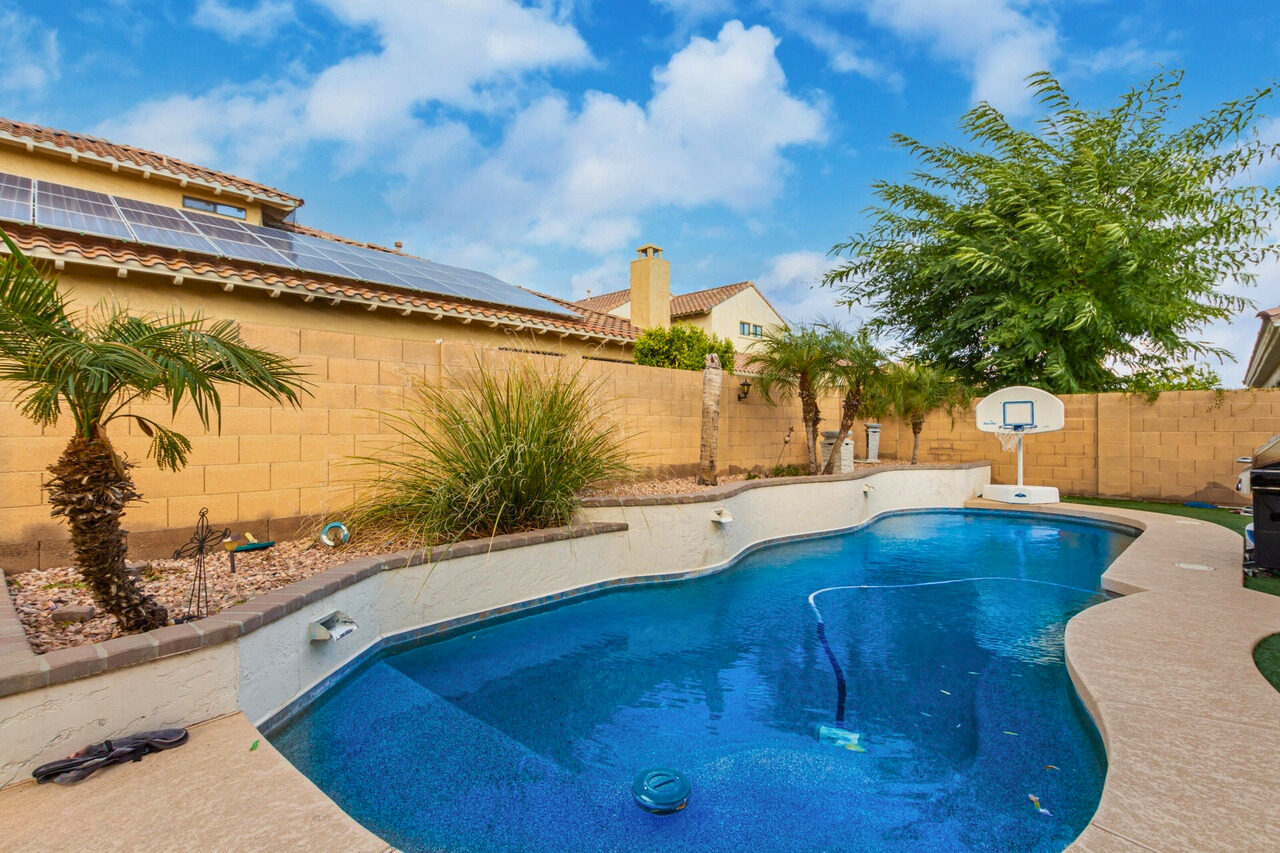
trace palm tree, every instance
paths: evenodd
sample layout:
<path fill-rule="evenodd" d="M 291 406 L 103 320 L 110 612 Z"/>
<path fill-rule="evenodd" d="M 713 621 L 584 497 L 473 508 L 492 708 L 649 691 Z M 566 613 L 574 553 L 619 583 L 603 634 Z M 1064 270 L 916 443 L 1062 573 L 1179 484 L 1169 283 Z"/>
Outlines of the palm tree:
<path fill-rule="evenodd" d="M 748 366 L 759 373 L 758 385 L 765 400 L 772 404 L 795 393 L 800 401 L 807 448 L 810 474 L 818 474 L 818 426 L 821 420 L 818 397 L 826 389 L 829 349 L 825 342 L 825 332 L 815 325 L 800 325 L 793 329 L 782 326 L 773 327 L 766 331 L 762 339 L 749 350 Z"/>
<path fill-rule="evenodd" d="M 824 342 L 829 351 L 825 369 L 829 384 L 842 395 L 841 417 L 836 439 L 823 470 L 824 474 L 832 474 L 842 445 L 857 420 L 864 415 L 879 416 L 883 411 L 883 380 L 886 374 L 886 357 L 874 343 L 867 329 L 863 327 L 851 332 L 833 324 L 826 324 Z"/>
<path fill-rule="evenodd" d="M 968 405 L 971 392 L 952 374 L 943 368 L 921 362 L 906 360 L 892 365 L 886 381 L 887 397 L 890 409 L 896 416 L 910 425 L 914 437 L 911 464 L 917 465 L 920 435 L 927 415 L 943 409 L 953 416 L 956 410 Z"/>
<path fill-rule="evenodd" d="M 159 398 L 170 405 L 174 414 L 188 400 L 205 427 L 221 420 L 220 382 L 246 386 L 277 402 L 298 405 L 298 394 L 307 383 L 292 360 L 245 345 L 233 320 L 207 321 L 199 314 L 133 314 L 120 304 L 104 303 L 93 310 L 72 311 L 54 278 L 44 274 L 0 231 L 9 253 L 0 268 L 0 379 L 16 382 L 19 411 L 42 426 L 54 426 L 65 411 L 74 422 L 74 433 L 61 457 L 49 469 L 53 476 L 47 486 L 53 516 L 67 519 L 75 561 L 95 601 L 129 632 L 167 625 L 168 612 L 132 579 L 125 569 L 126 533 L 119 522 L 128 504 L 140 497 L 128 472 L 133 465 L 115 451 L 105 429 L 116 419 L 132 418 L 152 441 L 148 452 L 162 469 L 177 470 L 185 466 L 192 445 L 186 437 L 146 417 L 128 411 L 129 404 Z"/>

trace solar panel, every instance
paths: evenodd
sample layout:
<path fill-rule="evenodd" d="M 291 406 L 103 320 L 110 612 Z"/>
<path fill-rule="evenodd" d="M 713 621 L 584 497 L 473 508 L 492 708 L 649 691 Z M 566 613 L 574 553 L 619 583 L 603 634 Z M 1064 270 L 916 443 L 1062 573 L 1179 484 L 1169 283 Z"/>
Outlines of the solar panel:
<path fill-rule="evenodd" d="M 192 211 L 186 210 L 181 212 L 214 247 L 217 254 L 231 258 L 286 267 L 294 266 L 283 256 L 258 239 L 238 222 Z"/>
<path fill-rule="evenodd" d="M 132 241 L 136 238 L 121 216 L 110 196 L 102 193 L 40 180 L 36 182 L 36 213 L 35 220 L 37 224 L 78 232 L 95 234 Z"/>
<path fill-rule="evenodd" d="M 276 266 L 318 274 L 393 286 L 444 297 L 574 317 L 574 312 L 486 274 L 411 257 L 360 247 L 191 211 L 0 173 L 0 220 L 34 222 L 39 225 Z"/>
<path fill-rule="evenodd" d="M 32 222 L 32 211 L 33 183 L 31 179 L 18 176 L 0 173 L 0 219 L 28 223 Z"/>
<path fill-rule="evenodd" d="M 155 245 L 194 251 L 209 254 L 216 254 L 213 245 L 200 234 L 195 227 L 175 209 L 141 201 L 113 196 L 117 208 L 139 241 Z"/>

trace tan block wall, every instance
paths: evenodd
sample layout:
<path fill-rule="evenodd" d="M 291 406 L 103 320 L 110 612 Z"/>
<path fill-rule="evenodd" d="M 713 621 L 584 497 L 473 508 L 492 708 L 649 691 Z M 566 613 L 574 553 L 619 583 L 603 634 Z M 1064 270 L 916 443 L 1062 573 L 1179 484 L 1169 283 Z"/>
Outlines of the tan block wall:
<path fill-rule="evenodd" d="M 1029 437 L 1025 444 L 1025 482 L 1032 485 L 1056 485 L 1066 494 L 1172 501 L 1196 500 L 1228 504 L 1246 503 L 1234 488 L 1243 465 L 1235 462 L 1280 431 L 1280 389 L 1250 389 L 1221 393 L 1206 391 L 1165 393 L 1153 404 L 1140 397 L 1111 394 L 1065 396 L 1066 424 L 1062 431 Z M 956 462 L 991 459 L 993 482 L 1013 483 L 1016 479 L 1016 454 L 1003 452 L 996 437 L 976 430 L 972 413 L 957 417 L 954 424 L 943 414 L 929 418 L 921 435 L 920 461 Z M 892 459 L 910 459 L 912 435 L 904 424 L 885 423 L 881 456 Z"/>
<path fill-rule="evenodd" d="M 140 309 L 205 308 L 213 315 L 237 317 L 248 340 L 301 361 L 315 384 L 301 410 L 281 408 L 248 391 L 226 390 L 221 431 L 206 433 L 190 411 L 181 411 L 174 425 L 194 440 L 190 465 L 180 473 L 161 472 L 145 457 L 148 441 L 131 420 L 112 424 L 113 440 L 136 465 L 135 480 L 146 501 L 131 508 L 126 518 L 132 552 L 140 556 L 164 556 L 188 537 L 202 505 L 209 507 L 211 524 L 285 539 L 333 514 L 352 498 L 350 456 L 367 452 L 392 435 L 377 413 L 402 408 L 409 378 L 454 382 L 481 359 L 492 368 L 527 359 L 565 365 L 562 359 L 501 351 L 510 347 L 556 352 L 601 382 L 601 393 L 641 470 L 691 473 L 697 462 L 700 427 L 701 374 L 616 363 L 628 353 L 615 345 L 605 352 L 572 338 L 511 336 L 485 326 L 329 306 L 193 284 L 182 287 L 81 276 L 68 282 L 82 303 L 113 295 Z M 1280 430 L 1280 391 L 1166 393 L 1155 405 L 1120 395 L 1083 395 L 1066 398 L 1066 429 L 1027 441 L 1027 483 L 1056 485 L 1066 493 L 1177 500 L 1240 501 L 1233 489 L 1240 466 L 1234 461 Z M 65 528 L 52 520 L 42 490 L 47 468 L 66 446 L 69 424 L 41 430 L 8 404 L 0 403 L 0 567 L 10 570 L 68 563 Z M 728 377 L 722 393 L 719 457 L 725 473 L 804 462 L 805 448 L 797 404 L 767 405 L 756 388 L 741 402 L 737 378 Z M 976 431 L 971 413 L 952 420 L 941 414 L 929 418 L 921 437 L 921 462 L 993 461 L 995 482 L 1014 482 L 1014 455 L 1002 453 L 996 437 Z M 911 430 L 886 421 L 881 440 L 882 459 L 910 459 Z M 837 400 L 823 401 L 824 430 L 836 427 Z M 165 421 L 169 413 L 160 405 L 139 405 L 136 410 Z M 859 458 L 866 453 L 861 423 L 854 433 Z M 783 437 L 794 426 L 793 440 L 784 448 Z"/>

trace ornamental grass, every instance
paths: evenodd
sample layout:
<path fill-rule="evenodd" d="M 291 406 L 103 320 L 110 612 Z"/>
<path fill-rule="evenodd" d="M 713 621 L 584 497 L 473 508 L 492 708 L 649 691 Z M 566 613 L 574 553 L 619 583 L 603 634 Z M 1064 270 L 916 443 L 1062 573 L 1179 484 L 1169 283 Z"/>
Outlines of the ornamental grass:
<path fill-rule="evenodd" d="M 403 413 L 384 415 L 397 438 L 370 455 L 355 458 L 361 472 L 356 502 L 348 514 L 354 533 L 382 535 L 423 544 L 436 544 L 570 524 L 579 503 L 579 492 L 590 484 L 619 479 L 632 472 L 618 427 L 599 380 L 584 377 L 581 367 L 539 370 L 527 364 L 497 371 L 480 363 L 453 384 L 416 380 L 409 405 Z"/>

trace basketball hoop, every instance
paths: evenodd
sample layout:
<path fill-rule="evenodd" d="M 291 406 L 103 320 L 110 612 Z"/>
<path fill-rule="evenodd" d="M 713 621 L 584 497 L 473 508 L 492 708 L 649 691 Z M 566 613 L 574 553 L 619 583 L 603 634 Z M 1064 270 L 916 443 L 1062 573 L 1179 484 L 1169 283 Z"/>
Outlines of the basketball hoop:
<path fill-rule="evenodd" d="M 1060 498 L 1056 487 L 1024 484 L 1024 463 L 1025 439 L 1030 436 L 1063 429 L 1065 425 L 1065 407 L 1060 399 L 1040 389 L 1028 386 L 1012 386 L 995 391 L 979 401 L 975 407 L 976 426 L 981 431 L 995 434 L 1005 452 L 1016 453 L 1017 485 L 990 484 L 982 489 L 982 496 L 1006 503 L 1053 503 Z"/>
<path fill-rule="evenodd" d="M 1001 444 L 1002 448 L 1005 452 L 1012 452 L 1016 451 L 1024 429 L 1023 425 L 1008 427 L 1002 427 L 996 430 L 995 433 Z"/>

